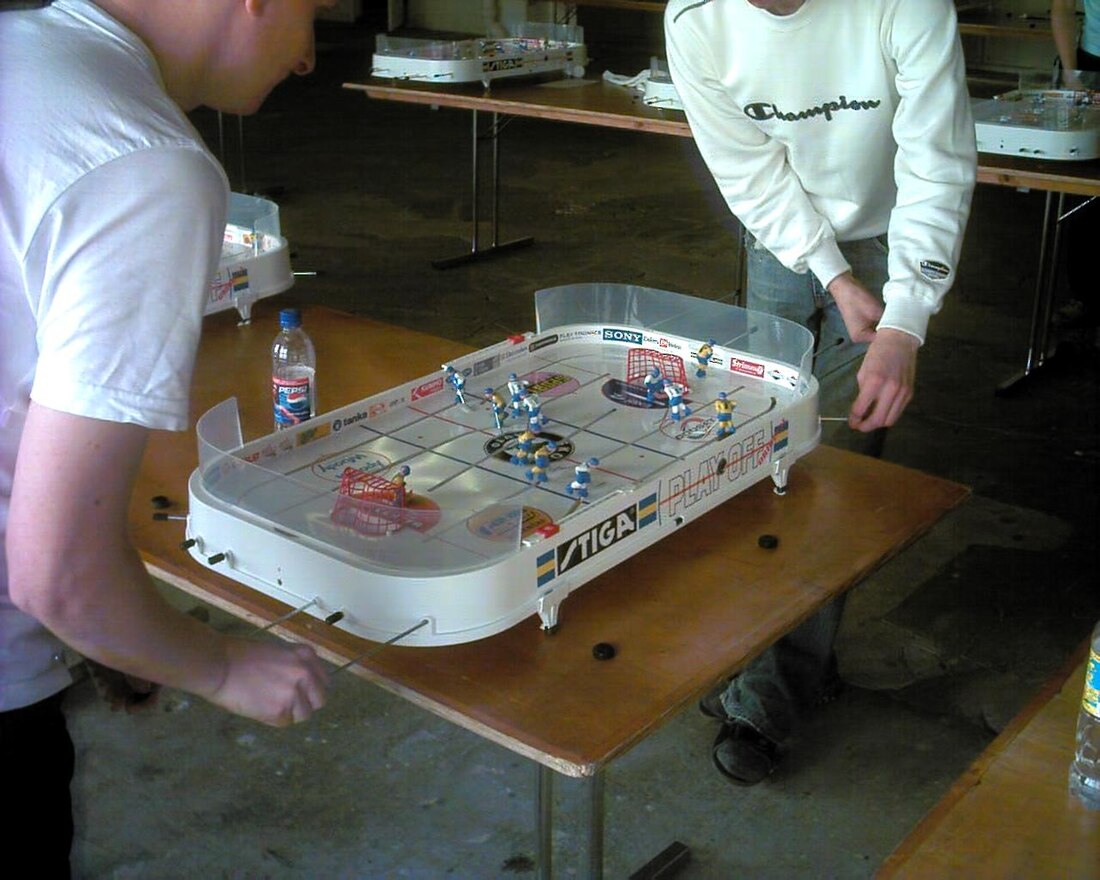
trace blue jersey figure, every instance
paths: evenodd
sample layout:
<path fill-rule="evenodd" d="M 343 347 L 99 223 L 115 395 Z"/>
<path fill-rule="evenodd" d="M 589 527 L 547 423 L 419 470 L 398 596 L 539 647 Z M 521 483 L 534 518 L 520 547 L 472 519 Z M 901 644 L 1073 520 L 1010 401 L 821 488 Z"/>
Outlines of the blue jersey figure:
<path fill-rule="evenodd" d="M 529 393 L 521 398 L 521 406 L 527 410 L 528 420 L 528 430 L 537 434 L 541 432 L 541 427 L 547 423 L 548 419 L 541 415 L 541 403 L 537 395 L 533 393 Z"/>
<path fill-rule="evenodd" d="M 681 386 L 669 380 L 665 380 L 663 389 L 668 400 L 669 408 L 672 419 L 677 422 L 682 418 L 691 414 L 691 409 L 683 402 L 683 396 L 685 389 Z"/>
<path fill-rule="evenodd" d="M 732 423 L 732 413 L 735 406 L 734 402 L 728 401 L 726 392 L 719 392 L 718 397 L 714 405 L 716 413 L 717 425 L 717 437 L 722 438 L 733 434 L 735 429 Z"/>
<path fill-rule="evenodd" d="M 566 493 L 570 495 L 575 495 L 580 498 L 587 498 L 588 494 L 588 488 L 591 481 L 590 468 L 598 466 L 600 461 L 596 458 L 591 458 L 575 467 L 575 475 L 574 479 L 565 489 Z"/>
<path fill-rule="evenodd" d="M 519 379 L 515 373 L 510 373 L 507 383 L 510 396 L 510 407 L 513 415 L 519 416 L 523 405 L 523 400 L 526 396 L 526 392 L 527 382 Z"/>
<path fill-rule="evenodd" d="M 461 372 L 456 370 L 453 366 L 444 364 L 443 368 L 445 372 L 445 381 L 452 386 L 455 391 L 455 403 L 465 406 L 466 402 L 464 391 L 465 382 L 465 378 Z"/>
<path fill-rule="evenodd" d="M 708 366 L 713 354 L 713 347 L 716 343 L 714 339 L 710 339 L 708 342 L 701 345 L 694 356 L 697 364 L 696 375 L 697 378 L 705 378 Z"/>
<path fill-rule="evenodd" d="M 654 403 L 655 394 L 657 390 L 663 383 L 663 379 L 660 370 L 656 367 L 652 367 L 649 372 L 645 377 L 643 381 L 646 393 L 647 403 L 651 405 Z"/>

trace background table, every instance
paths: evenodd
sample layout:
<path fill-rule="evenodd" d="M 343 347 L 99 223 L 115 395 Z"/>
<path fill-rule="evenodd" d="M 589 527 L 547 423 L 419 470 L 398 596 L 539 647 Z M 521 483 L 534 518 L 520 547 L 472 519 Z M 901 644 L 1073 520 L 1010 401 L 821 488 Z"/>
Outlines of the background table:
<path fill-rule="evenodd" d="M 550 770 L 591 780 L 590 876 L 601 876 L 602 769 L 716 682 L 731 673 L 915 539 L 969 494 L 963 486 L 905 468 L 823 447 L 795 464 L 786 496 L 775 496 L 769 480 L 758 484 L 677 533 L 674 549 L 666 539 L 591 582 L 562 603 L 560 631 L 550 636 L 540 631 L 535 616 L 492 638 L 463 645 L 426 649 L 391 647 L 353 668 L 357 674 L 537 763 L 540 782 L 538 805 L 541 877 L 550 872 Z M 254 623 L 267 623 L 286 611 L 285 606 L 194 562 L 179 546 L 183 533 L 176 522 L 153 522 L 148 499 L 163 494 L 184 509 L 187 478 L 198 460 L 193 434 L 160 434 L 152 439 L 142 465 L 131 516 L 137 546 L 151 571 L 167 582 Z M 324 309 L 305 307 L 302 322 L 317 346 L 321 408 L 332 409 L 425 373 L 466 350 L 461 345 Z M 278 330 L 275 307 L 258 302 L 251 325 L 238 327 L 229 311 L 207 318 L 194 381 L 194 415 L 236 393 L 246 438 L 270 432 L 269 345 Z M 313 645 L 337 664 L 361 655 L 371 643 L 301 614 L 279 628 L 287 635 Z M 613 661 L 597 661 L 591 650 L 597 642 L 610 642 L 618 651 Z M 776 550 L 761 549 L 757 538 L 766 532 L 780 538 Z"/>
<path fill-rule="evenodd" d="M 1080 649 L 1064 670 L 1011 722 L 881 867 L 879 878 L 926 878 L 978 880 L 1017 877 L 1029 880 L 1086 880 L 1100 876 L 1100 812 L 1088 812 L 1067 791 L 1068 768 L 1074 753 L 1076 721 L 1083 688 L 1087 644 Z"/>

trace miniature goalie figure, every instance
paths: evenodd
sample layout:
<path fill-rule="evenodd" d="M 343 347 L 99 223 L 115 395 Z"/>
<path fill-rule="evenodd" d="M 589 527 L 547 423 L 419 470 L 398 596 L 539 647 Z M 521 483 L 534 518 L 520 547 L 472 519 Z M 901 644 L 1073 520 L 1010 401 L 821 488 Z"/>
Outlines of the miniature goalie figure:
<path fill-rule="evenodd" d="M 443 368 L 445 371 L 445 381 L 453 387 L 455 394 L 455 403 L 465 407 L 466 403 L 464 389 L 466 379 L 461 372 L 457 370 L 451 365 L 444 364 Z"/>
<path fill-rule="evenodd" d="M 548 478 L 546 472 L 550 464 L 552 455 L 557 449 L 557 444 L 551 441 L 540 446 L 534 453 L 533 466 L 526 471 L 527 479 L 537 483 L 546 483 Z"/>
<path fill-rule="evenodd" d="M 644 378 L 643 383 L 645 388 L 647 403 L 653 405 L 656 392 L 663 384 L 663 378 L 660 370 L 656 367 L 652 367 Z"/>
<path fill-rule="evenodd" d="M 591 458 L 575 467 L 575 475 L 574 479 L 565 489 L 566 493 L 572 496 L 575 495 L 579 498 L 587 498 L 588 494 L 588 488 L 591 482 L 590 468 L 598 466 L 600 461 L 596 458 Z"/>
<path fill-rule="evenodd" d="M 493 388 L 490 387 L 485 389 L 484 394 L 486 400 L 489 404 L 493 415 L 496 427 L 498 432 L 502 431 L 502 425 L 503 421 L 508 415 L 504 399 L 499 393 L 495 392 Z"/>
<path fill-rule="evenodd" d="M 718 438 L 722 438 L 732 435 L 735 431 L 732 421 L 732 412 L 736 405 L 734 402 L 727 400 L 727 392 L 719 392 L 718 397 L 714 404 L 716 415 L 717 425 L 717 429 L 716 433 Z"/>
<path fill-rule="evenodd" d="M 406 465 L 402 465 L 392 478 L 391 482 L 396 489 L 394 501 L 394 506 L 405 508 L 407 495 L 411 494 L 411 490 L 406 489 L 405 479 L 410 473 L 410 467 Z"/>
<path fill-rule="evenodd" d="M 672 420 L 678 422 L 682 418 L 691 414 L 691 409 L 684 403 L 683 396 L 686 389 L 679 385 L 666 379 L 662 387 L 668 400 L 669 410 Z"/>
<path fill-rule="evenodd" d="M 697 364 L 696 375 L 697 378 L 704 378 L 707 373 L 707 368 L 713 355 L 713 347 L 716 343 L 714 339 L 711 339 L 707 342 L 700 346 L 694 356 Z"/>

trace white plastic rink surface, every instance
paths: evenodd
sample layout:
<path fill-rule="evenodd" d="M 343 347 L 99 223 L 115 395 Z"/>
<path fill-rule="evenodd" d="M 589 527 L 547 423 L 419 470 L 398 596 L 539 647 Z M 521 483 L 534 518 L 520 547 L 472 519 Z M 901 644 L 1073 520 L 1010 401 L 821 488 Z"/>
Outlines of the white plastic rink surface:
<path fill-rule="evenodd" d="M 525 475 L 528 465 L 514 465 L 486 447 L 499 436 L 482 392 L 491 385 L 507 399 L 507 372 L 489 373 L 466 381 L 466 408 L 454 402 L 448 392 L 353 426 L 277 458 L 275 469 L 301 483 L 332 491 L 329 496 L 281 514 L 279 523 L 353 552 L 363 552 L 363 542 L 416 542 L 416 555 L 400 554 L 402 571 L 454 571 L 480 567 L 500 549 L 470 530 L 469 518 L 498 504 L 537 508 L 559 525 L 584 503 L 592 504 L 613 493 L 631 490 L 684 455 L 709 443 L 726 451 L 754 422 L 795 398 L 776 384 L 711 368 L 705 379 L 695 379 L 687 396 L 692 414 L 677 424 L 665 406 L 647 409 L 615 404 L 601 392 L 607 380 L 623 378 L 626 366 L 626 348 L 593 355 L 590 345 L 562 343 L 554 347 L 559 357 L 549 361 L 534 354 L 509 366 L 522 378 L 548 373 L 574 378 L 580 387 L 555 398 L 553 388 L 539 396 L 547 421 L 537 442 L 568 440 L 573 450 L 550 465 L 546 482 L 535 486 Z M 361 535 L 330 520 L 343 469 L 349 466 L 388 475 L 403 463 L 410 467 L 406 487 L 440 505 L 440 521 L 424 531 L 408 528 L 377 536 Z M 713 402 L 722 390 L 737 404 L 732 417 L 736 433 L 720 443 L 716 441 Z M 586 503 L 566 493 L 576 464 L 597 457 Z M 526 411 L 504 421 L 505 452 L 526 425 Z M 253 497 L 249 505 L 268 506 Z"/>

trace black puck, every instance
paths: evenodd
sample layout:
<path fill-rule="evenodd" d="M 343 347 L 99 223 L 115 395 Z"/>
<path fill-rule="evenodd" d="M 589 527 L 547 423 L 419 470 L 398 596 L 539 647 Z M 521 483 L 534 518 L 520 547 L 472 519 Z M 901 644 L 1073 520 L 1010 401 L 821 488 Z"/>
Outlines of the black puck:
<path fill-rule="evenodd" d="M 765 549 L 773 549 L 778 546 L 779 540 L 777 536 L 770 534 L 764 534 L 758 537 L 758 546 Z"/>
<path fill-rule="evenodd" d="M 171 502 L 169 498 L 163 495 L 156 495 L 151 498 L 151 505 L 156 509 L 164 509 L 171 506 Z"/>
<path fill-rule="evenodd" d="M 601 642 L 594 645 L 592 651 L 593 657 L 598 660 L 611 660 L 616 654 L 616 649 L 611 643 Z"/>

